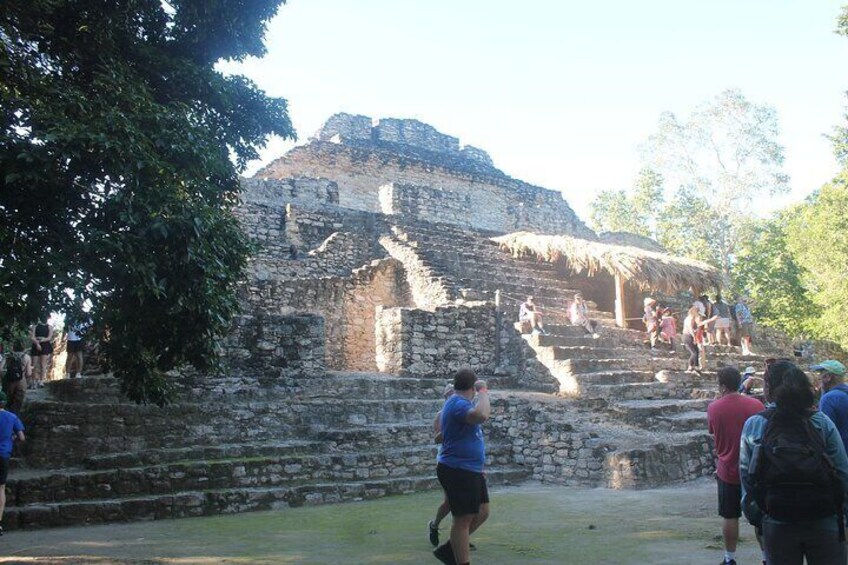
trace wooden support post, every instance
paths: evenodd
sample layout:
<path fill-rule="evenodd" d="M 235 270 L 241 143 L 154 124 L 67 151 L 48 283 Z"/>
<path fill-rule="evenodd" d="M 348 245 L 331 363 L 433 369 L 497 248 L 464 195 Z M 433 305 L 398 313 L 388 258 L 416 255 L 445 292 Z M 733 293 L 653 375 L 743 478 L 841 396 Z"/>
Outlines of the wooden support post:
<path fill-rule="evenodd" d="M 615 312 L 616 324 L 620 327 L 626 327 L 626 317 L 627 319 L 625 300 L 625 280 L 620 274 L 616 273 L 614 278 L 615 284 Z"/>

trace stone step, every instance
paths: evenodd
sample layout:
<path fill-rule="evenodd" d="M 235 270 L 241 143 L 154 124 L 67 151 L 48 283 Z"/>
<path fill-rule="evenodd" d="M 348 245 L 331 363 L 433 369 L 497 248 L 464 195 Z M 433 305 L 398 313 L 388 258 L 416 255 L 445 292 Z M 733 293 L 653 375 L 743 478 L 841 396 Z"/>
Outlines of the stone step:
<path fill-rule="evenodd" d="M 591 373 L 600 371 L 621 370 L 654 371 L 667 370 L 671 371 L 685 369 L 685 364 L 674 358 L 660 358 L 648 356 L 643 357 L 635 356 L 628 358 L 568 358 L 569 351 L 563 351 L 560 347 L 553 350 L 554 358 L 557 362 L 557 368 L 572 374 L 580 374 Z"/>
<path fill-rule="evenodd" d="M 540 358 L 547 357 L 551 359 L 564 360 L 601 359 L 615 359 L 642 360 L 651 358 L 650 352 L 639 348 L 630 348 L 620 347 L 616 348 L 608 347 L 595 347 L 591 345 L 582 345 L 578 346 L 558 346 L 545 348 L 537 351 Z"/>
<path fill-rule="evenodd" d="M 439 487 L 435 472 L 423 475 L 309 484 L 286 487 L 253 487 L 214 489 L 146 496 L 77 501 L 20 506 L 7 506 L 4 518 L 4 529 L 8 530 L 83 525 L 99 523 L 176 518 L 227 514 L 250 511 L 280 509 L 289 507 L 370 499 L 435 489 Z M 487 482 L 493 485 L 517 483 L 526 480 L 529 471 L 519 466 L 506 466 L 486 470 Z"/>
<path fill-rule="evenodd" d="M 605 463 L 607 471 L 607 487 L 621 489 L 641 489 L 658 487 L 672 483 L 692 480 L 705 476 L 710 476 L 714 471 L 714 457 L 712 449 L 712 437 L 702 431 L 677 434 L 673 441 L 653 442 L 636 446 L 623 446 L 607 455 Z"/>
<path fill-rule="evenodd" d="M 36 504 L 163 494 L 186 491 L 242 487 L 295 486 L 312 482 L 343 481 L 425 474 L 433 469 L 435 464 L 436 445 L 430 443 L 423 445 L 376 450 L 363 452 L 298 454 L 228 458 L 224 459 L 181 461 L 156 465 L 115 469 L 32 473 L 8 480 L 7 487 L 8 498 L 15 507 Z M 511 458 L 511 447 L 490 443 L 487 452 L 487 465 L 508 464 Z"/>
<path fill-rule="evenodd" d="M 392 424 L 415 423 L 432 419 L 443 403 L 440 397 L 427 400 L 334 398 L 313 400 L 292 399 L 288 402 L 249 402 L 242 404 L 173 404 L 163 408 L 138 406 L 83 403 L 66 404 L 49 401 L 34 402 L 28 409 L 36 412 L 33 418 L 26 422 L 29 432 L 26 455 L 28 463 L 36 467 L 56 465 L 78 465 L 80 461 L 91 456 L 123 451 L 230 443 L 236 433 L 243 442 L 275 441 L 282 437 L 296 437 L 297 430 L 308 429 L 316 431 L 340 426 L 357 427 L 375 424 Z"/>
<path fill-rule="evenodd" d="M 626 420 L 630 421 L 637 420 L 644 420 L 659 417 L 667 417 L 674 414 L 696 411 L 705 412 L 709 401 L 701 399 L 670 399 L 668 400 L 638 400 L 618 402 L 610 407 L 611 411 L 617 414 L 624 415 Z"/>
<path fill-rule="evenodd" d="M 640 371 L 625 369 L 617 369 L 613 370 L 596 371 L 589 373 L 584 373 L 570 376 L 574 381 L 582 386 L 591 385 L 607 385 L 637 383 L 651 383 L 656 382 L 656 377 L 654 371 Z"/>
<path fill-rule="evenodd" d="M 707 415 L 705 411 L 694 410 L 685 412 L 663 416 L 657 419 L 654 425 L 660 430 L 673 431 L 685 431 L 708 430 L 708 424 Z"/>
<path fill-rule="evenodd" d="M 580 396 L 584 398 L 601 398 L 610 401 L 637 400 L 652 399 L 663 399 L 675 397 L 678 393 L 675 388 L 665 383 L 655 382 L 644 382 L 640 383 L 611 384 L 603 385 L 583 385 Z"/>

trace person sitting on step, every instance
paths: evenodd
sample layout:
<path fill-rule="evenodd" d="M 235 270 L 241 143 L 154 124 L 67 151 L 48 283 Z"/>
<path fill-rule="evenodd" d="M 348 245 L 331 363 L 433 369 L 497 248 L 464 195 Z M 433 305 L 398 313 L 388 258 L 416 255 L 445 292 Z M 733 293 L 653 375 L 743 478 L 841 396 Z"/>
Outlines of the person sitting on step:
<path fill-rule="evenodd" d="M 540 333 L 543 335 L 548 335 L 548 332 L 544 328 L 542 318 L 542 314 L 537 306 L 535 305 L 533 295 L 527 297 L 526 301 L 521 304 L 519 311 L 519 320 L 524 328 L 525 324 L 529 324 L 532 333 Z"/>
<path fill-rule="evenodd" d="M 581 293 L 574 294 L 574 299 L 569 309 L 569 315 L 572 325 L 581 326 L 589 336 L 590 334 L 595 340 L 600 337 L 597 331 L 597 322 L 588 318 L 588 307 Z"/>

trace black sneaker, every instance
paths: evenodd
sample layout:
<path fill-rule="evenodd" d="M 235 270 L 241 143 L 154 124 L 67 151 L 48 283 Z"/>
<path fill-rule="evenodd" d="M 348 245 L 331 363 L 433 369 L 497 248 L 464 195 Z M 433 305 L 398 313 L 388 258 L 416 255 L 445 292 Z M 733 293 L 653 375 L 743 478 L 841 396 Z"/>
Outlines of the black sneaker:
<path fill-rule="evenodd" d="M 737 565 L 737 562 L 734 560 L 728 561 L 724 560 L 718 565 Z"/>
<path fill-rule="evenodd" d="M 439 544 L 439 529 L 432 520 L 428 522 L 429 536 L 429 540 L 431 544 L 436 548 Z"/>
<path fill-rule="evenodd" d="M 446 565 L 458 565 L 454 557 L 452 549 L 449 541 L 438 547 L 433 551 L 433 555 L 440 561 Z"/>

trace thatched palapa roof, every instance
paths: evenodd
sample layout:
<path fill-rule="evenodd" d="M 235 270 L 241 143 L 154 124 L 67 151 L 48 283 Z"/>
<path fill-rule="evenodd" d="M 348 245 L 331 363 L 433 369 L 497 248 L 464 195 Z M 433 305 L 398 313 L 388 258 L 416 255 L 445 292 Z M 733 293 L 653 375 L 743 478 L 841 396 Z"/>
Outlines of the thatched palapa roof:
<path fill-rule="evenodd" d="M 549 262 L 564 262 L 575 274 L 585 273 L 590 277 L 604 270 L 612 275 L 619 274 L 626 280 L 643 289 L 674 293 L 692 288 L 699 290 L 722 287 L 722 277 L 718 270 L 703 262 L 629 246 L 608 244 L 565 236 L 540 235 L 528 232 L 517 232 L 493 238 L 502 249 L 510 251 L 516 257 L 531 255 Z"/>

